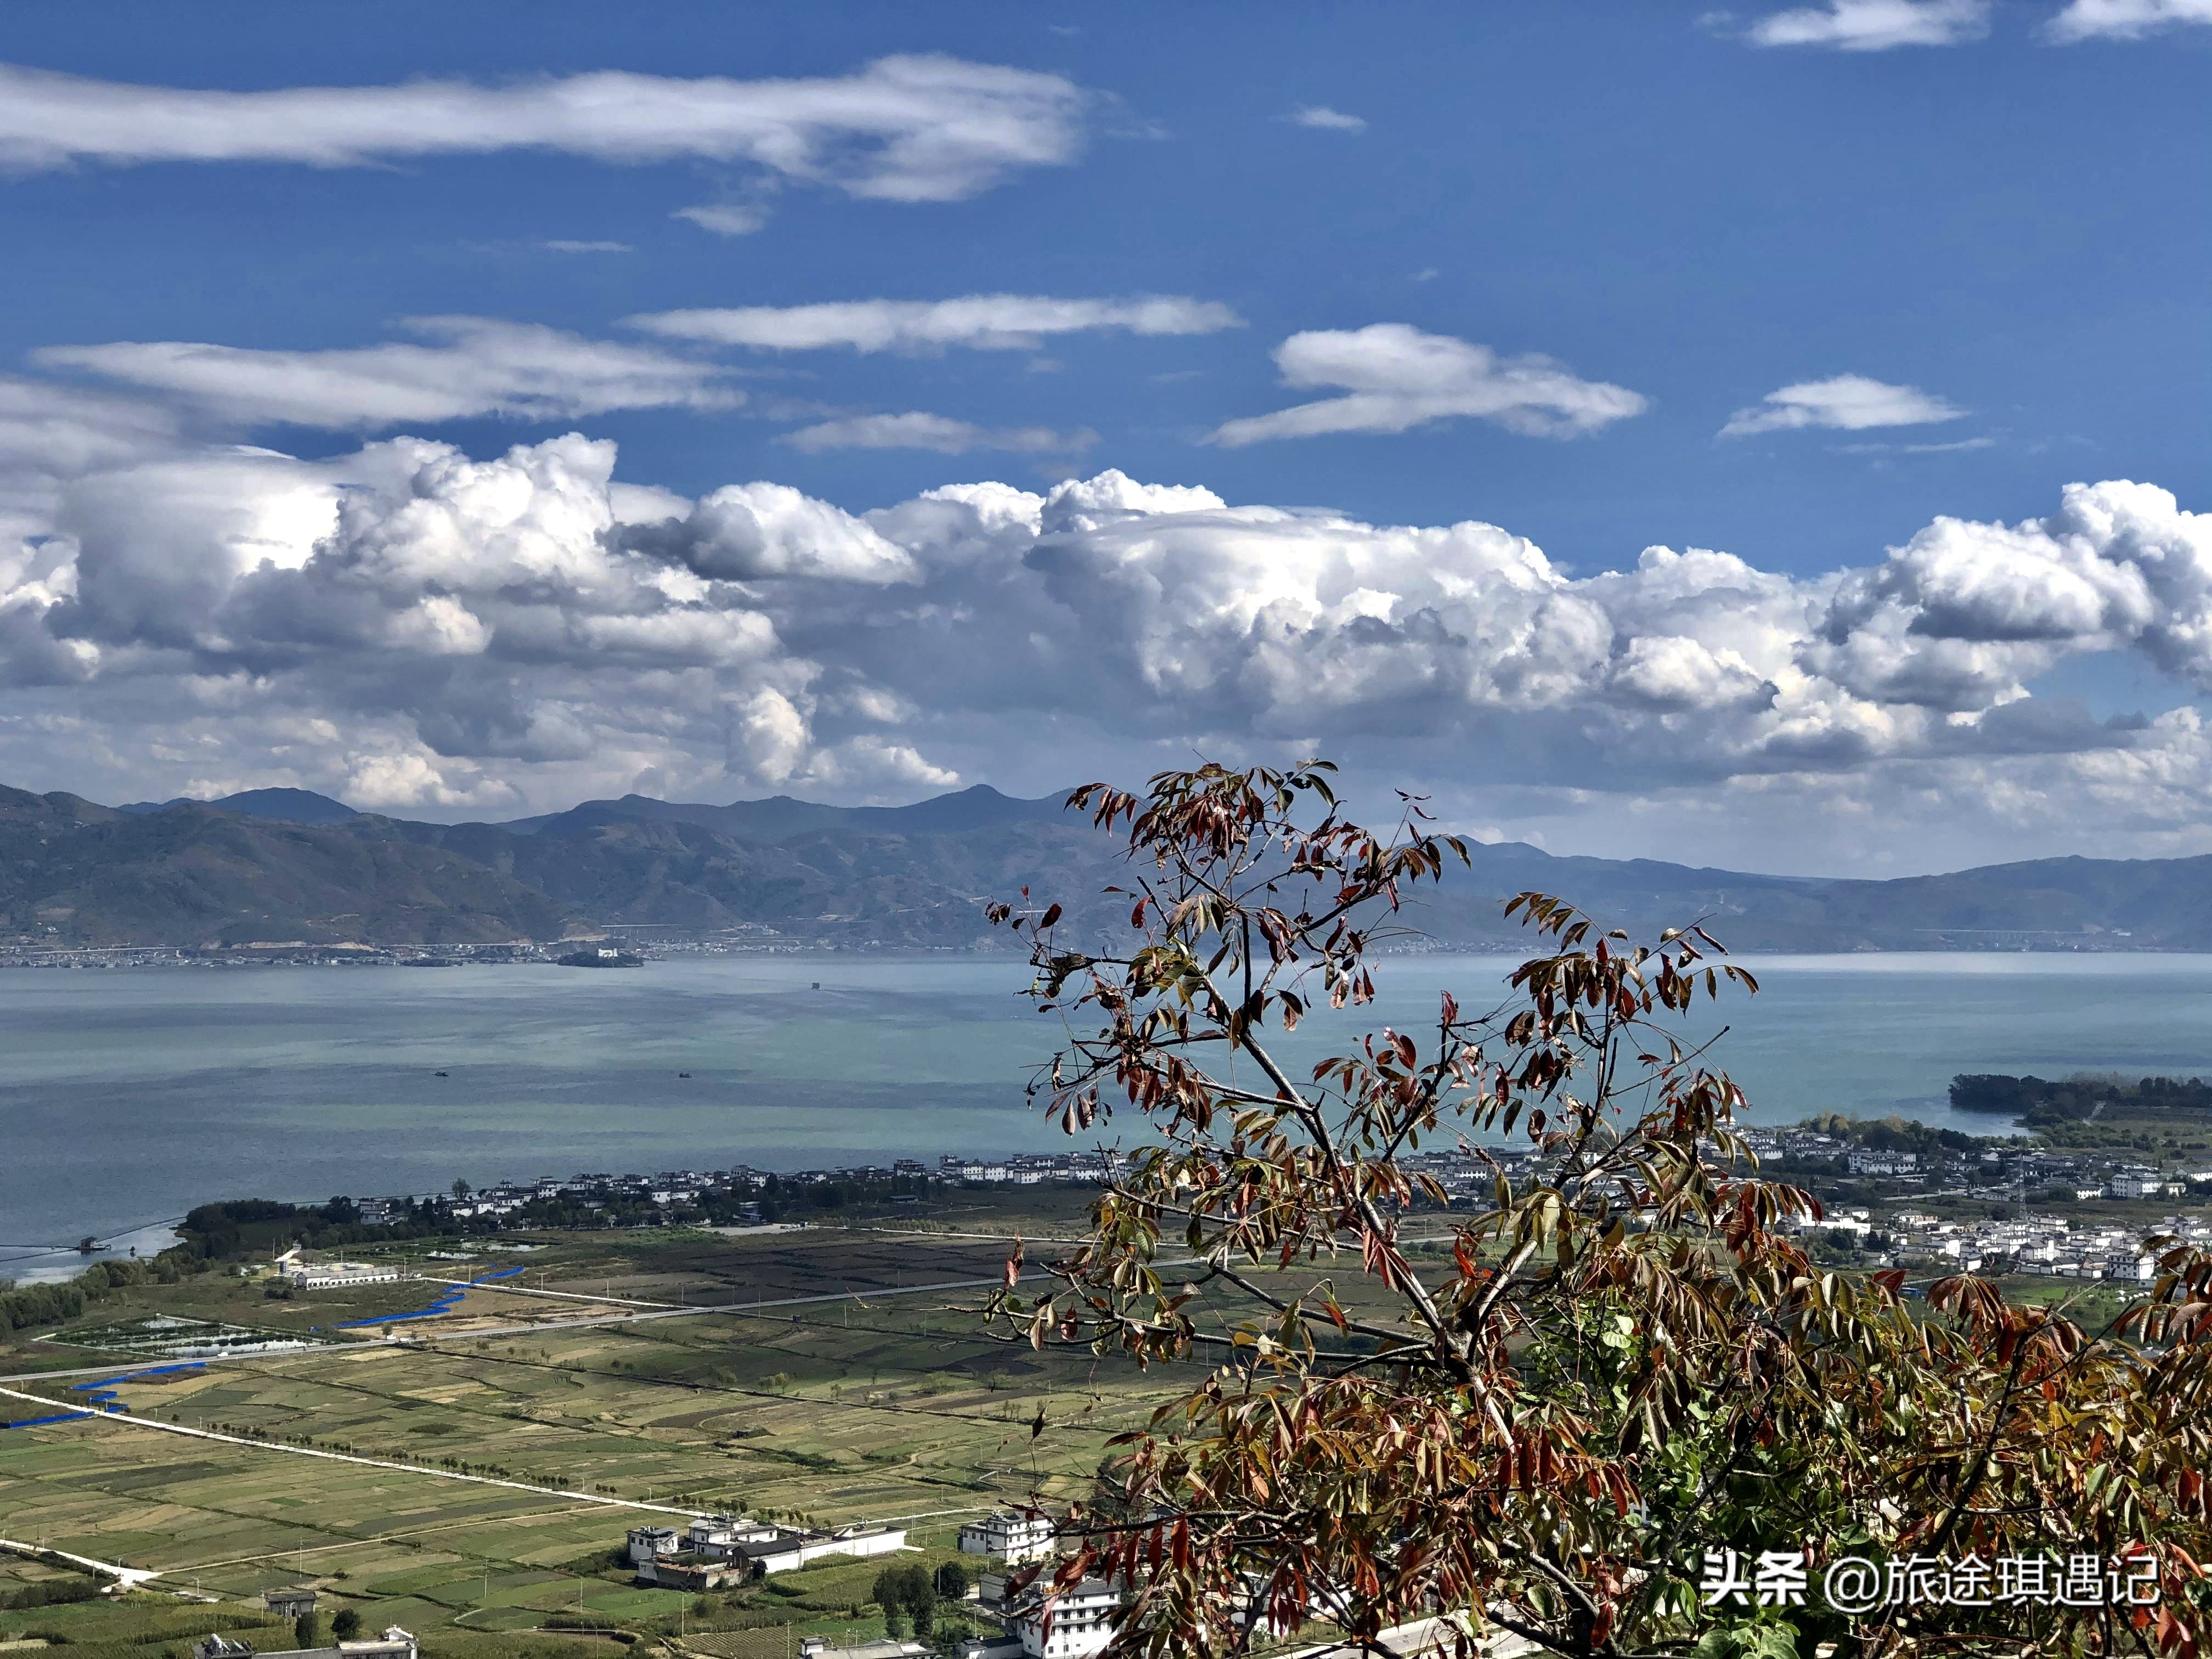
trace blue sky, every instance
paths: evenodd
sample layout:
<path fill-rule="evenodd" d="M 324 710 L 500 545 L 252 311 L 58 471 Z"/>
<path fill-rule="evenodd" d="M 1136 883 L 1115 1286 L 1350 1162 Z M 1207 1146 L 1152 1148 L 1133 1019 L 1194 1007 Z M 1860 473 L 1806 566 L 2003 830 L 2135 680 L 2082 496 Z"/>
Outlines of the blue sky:
<path fill-rule="evenodd" d="M 38 109 L 0 133 L 0 370 L 103 434 L 92 456 L 26 461 L 0 536 L 22 538 L 4 776 L 107 798 L 295 781 L 390 810 L 497 817 L 618 790 L 898 799 L 971 781 L 1028 792 L 1167 754 L 1350 747 L 1370 774 L 1430 787 L 1468 827 L 1579 851 L 1632 852 L 1666 824 L 1698 825 L 1716 862 L 1884 870 L 2025 853 L 2201 851 L 2206 742 L 2184 715 L 2211 681 L 2193 644 L 2206 480 L 2212 9 L 2197 0 L 1837 0 L 1792 9 L 1605 4 L 1233 8 L 387 6 L 374 9 L 112 6 L 11 15 L 0 40 Z M 625 574 L 563 574 L 599 599 L 515 614 L 515 574 L 482 574 L 499 534 L 459 511 L 480 582 L 392 555 L 398 502 L 425 496 L 420 441 L 478 466 L 573 431 L 616 446 L 620 525 L 667 513 L 684 537 L 586 526 Z M 920 161 L 893 165 L 849 132 L 796 161 L 711 153 L 687 101 L 698 78 L 809 82 L 841 110 L 899 101 Z M 989 580 L 900 505 L 944 485 L 994 480 L 1030 496 L 1108 472 L 1214 495 L 1047 502 Z M 196 137 L 159 89 L 368 88 L 465 82 L 440 114 L 475 136 L 425 147 L 389 125 L 363 140 L 341 100 L 207 110 Z M 890 549 L 781 553 L 760 499 L 732 555 L 700 501 L 753 484 L 786 485 Z M 514 99 L 611 70 L 639 76 L 665 154 L 641 157 Z M 2174 501 L 2075 509 L 2069 529 L 1887 557 L 1948 518 L 1985 527 L 2049 518 L 2069 483 L 2129 480 Z M 1657 546 L 1722 550 L 1745 567 L 1698 603 L 1587 582 Z M 920 307 L 994 295 L 1093 303 L 1092 325 L 987 342 Z M 1468 520 L 1542 549 L 1538 579 L 1492 553 L 1384 547 L 1370 531 Z M 1137 524 L 1174 547 L 1168 616 L 1114 635 Z M 939 329 L 879 349 L 789 343 L 793 307 L 882 301 L 853 326 Z M 1054 637 L 1048 656 L 958 683 L 978 645 L 910 633 L 966 606 L 988 639 Z M 430 347 L 399 403 L 368 397 L 325 356 L 412 340 Z M 1311 580 L 1228 547 L 1260 509 L 1286 509 Z M 635 319 L 743 307 L 759 345 Z M 868 69 L 904 57 L 957 66 L 921 103 Z M 1115 321 L 1140 295 L 1177 301 L 1168 332 Z M 1268 646 L 1268 601 L 1304 606 L 1295 641 Z M 149 343 L 305 355 L 270 360 L 147 350 Z M 1292 436 L 1277 412 L 1319 403 L 1325 432 Z M 1492 604 L 1538 581 L 1566 612 Z M 288 538 L 260 591 L 246 551 Z M 242 124 L 259 150 L 208 160 Z M 336 625 L 373 589 L 378 623 Z M 294 462 L 238 470 L 236 444 Z M 410 334 L 417 317 L 490 320 Z M 693 587 L 631 568 L 657 556 Z"/>

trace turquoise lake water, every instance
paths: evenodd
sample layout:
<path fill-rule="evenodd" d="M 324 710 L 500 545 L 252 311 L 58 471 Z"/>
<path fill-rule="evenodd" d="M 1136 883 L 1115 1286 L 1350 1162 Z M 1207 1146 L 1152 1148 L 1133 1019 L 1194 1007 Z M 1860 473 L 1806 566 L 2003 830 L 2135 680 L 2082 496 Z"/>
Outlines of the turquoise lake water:
<path fill-rule="evenodd" d="M 520 966 L 453 969 L 17 970 L 0 979 L 0 1246 L 112 1235 L 220 1196 L 304 1198 L 442 1190 L 453 1181 L 747 1164 L 787 1168 L 1066 1145 L 1022 1097 L 1029 1069 L 1049 1053 L 1057 1025 L 1020 1000 L 1025 972 L 1012 962 L 867 957 L 699 957 L 607 973 Z M 1750 1092 L 1755 1120 L 1786 1122 L 1818 1110 L 1906 1115 L 1988 1133 L 2002 1124 L 1949 1113 L 1944 1086 L 1958 1071 L 2212 1073 L 2212 956 L 1895 955 L 1746 959 L 1764 981 L 1761 995 L 1721 1004 L 1732 1028 L 1717 1054 Z M 1376 974 L 1382 1000 L 1354 1026 L 1318 1018 L 1302 1030 L 1295 1056 L 1308 1061 L 1372 1024 L 1420 1028 L 1448 987 L 1471 1009 L 1502 988 L 1504 958 L 1434 956 L 1384 959 Z"/>

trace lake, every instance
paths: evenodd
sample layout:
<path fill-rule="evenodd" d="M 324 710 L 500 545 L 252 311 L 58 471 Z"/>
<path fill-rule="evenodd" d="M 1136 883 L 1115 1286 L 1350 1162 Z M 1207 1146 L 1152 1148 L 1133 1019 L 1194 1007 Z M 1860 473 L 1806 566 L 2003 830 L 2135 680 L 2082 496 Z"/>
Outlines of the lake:
<path fill-rule="evenodd" d="M 441 1192 L 452 1182 L 746 1164 L 779 1169 L 1065 1146 L 1055 1127 L 1024 1105 L 1022 1085 L 1059 1029 L 1019 998 L 1026 971 L 1004 959 L 707 956 L 597 972 L 549 967 L 15 970 L 0 976 L 0 1245 L 15 1249 L 121 1233 L 216 1198 Z M 1749 958 L 1763 993 L 1720 1005 L 1732 1028 L 1717 1055 L 1751 1094 L 1755 1121 L 1788 1121 L 1820 1110 L 1907 1116 L 1988 1133 L 2002 1124 L 1949 1111 L 1944 1087 L 1958 1071 L 2212 1074 L 2212 956 L 1960 954 Z M 1293 1052 L 1308 1063 L 1357 1030 L 1394 1021 L 1418 1032 L 1448 986 L 1470 1010 L 1501 988 L 1505 959 L 1438 955 L 1382 960 L 1379 1008 L 1308 1022 Z"/>

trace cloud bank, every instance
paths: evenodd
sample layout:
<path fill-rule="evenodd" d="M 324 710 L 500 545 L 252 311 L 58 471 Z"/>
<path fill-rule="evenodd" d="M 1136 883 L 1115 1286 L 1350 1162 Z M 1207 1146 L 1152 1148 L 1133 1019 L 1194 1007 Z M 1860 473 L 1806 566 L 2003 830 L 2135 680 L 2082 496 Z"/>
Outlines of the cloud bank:
<path fill-rule="evenodd" d="M 477 459 L 447 444 L 396 437 L 325 460 L 193 446 L 94 399 L 44 432 L 0 422 L 12 551 L 0 557 L 0 776 L 125 799 L 281 781 L 391 810 L 505 813 L 627 791 L 723 799 L 785 788 L 869 800 L 983 779 L 1036 793 L 1083 775 L 1130 774 L 1188 753 L 1347 756 L 1370 782 L 1431 787 L 1445 807 L 1526 825 L 1551 819 L 1639 835 L 1668 816 L 1792 848 L 1830 825 L 1864 856 L 1886 836 L 1921 851 L 1932 829 L 2100 836 L 2107 850 L 2198 849 L 2212 797 L 2212 738 L 2185 694 L 2212 692 L 2212 523 L 2146 483 L 2071 484 L 2045 515 L 2008 523 L 1940 518 L 1877 559 L 1816 579 L 1792 578 L 1717 550 L 1649 547 L 1627 568 L 1577 575 L 1500 526 L 1373 524 L 1326 512 L 1228 503 L 1204 488 L 1142 483 L 1110 471 L 1037 492 L 994 482 L 948 486 L 860 514 L 767 480 L 724 486 L 696 501 L 617 478 L 614 446 L 574 434 Z M 2177 685 L 2176 707 L 2102 721 L 2033 686 L 2063 661 L 2118 653 Z"/>

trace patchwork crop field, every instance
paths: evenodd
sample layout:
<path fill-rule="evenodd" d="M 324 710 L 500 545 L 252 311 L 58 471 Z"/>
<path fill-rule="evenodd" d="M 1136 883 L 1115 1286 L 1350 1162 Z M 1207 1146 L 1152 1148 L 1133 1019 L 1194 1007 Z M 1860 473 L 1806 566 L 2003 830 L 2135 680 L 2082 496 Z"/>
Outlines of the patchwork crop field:
<path fill-rule="evenodd" d="M 158 1575 L 127 1595 L 14 1607 L 15 1592 L 63 1568 L 0 1556 L 0 1641 L 42 1634 L 118 1659 L 157 1659 L 214 1628 L 236 1629 L 259 1649 L 292 1646 L 289 1627 L 261 1632 L 263 1590 L 315 1585 L 325 1614 L 354 1607 L 366 1626 L 403 1624 L 439 1655 L 552 1656 L 649 1635 L 710 1636 L 721 1659 L 771 1659 L 800 1635 L 881 1634 L 868 1589 L 883 1563 L 832 1560 L 709 1599 L 635 1586 L 615 1557 L 629 1527 L 714 1509 L 827 1524 L 890 1520 L 909 1528 L 909 1562 L 947 1559 L 961 1519 L 1010 1499 L 1079 1495 L 1114 1435 L 1192 1379 L 1012 1346 L 981 1335 L 975 1313 L 1017 1227 L 1034 1237 L 1054 1224 L 1025 1194 L 1024 1212 L 871 1230 L 548 1237 L 520 1275 L 467 1291 L 437 1317 L 333 1334 L 337 1321 L 402 1313 L 443 1286 L 412 1282 L 268 1301 L 220 1275 L 119 1292 L 70 1328 L 0 1351 L 0 1417 L 15 1420 L 82 1408 L 93 1389 L 112 1385 L 111 1410 L 0 1434 L 0 1538 Z M 329 1346 L 221 1359 L 201 1369 L 113 1382 L 148 1352 L 118 1338 L 147 1321 L 179 1317 L 258 1331 L 316 1331 Z M 453 1280 L 519 1258 L 423 1264 Z"/>

